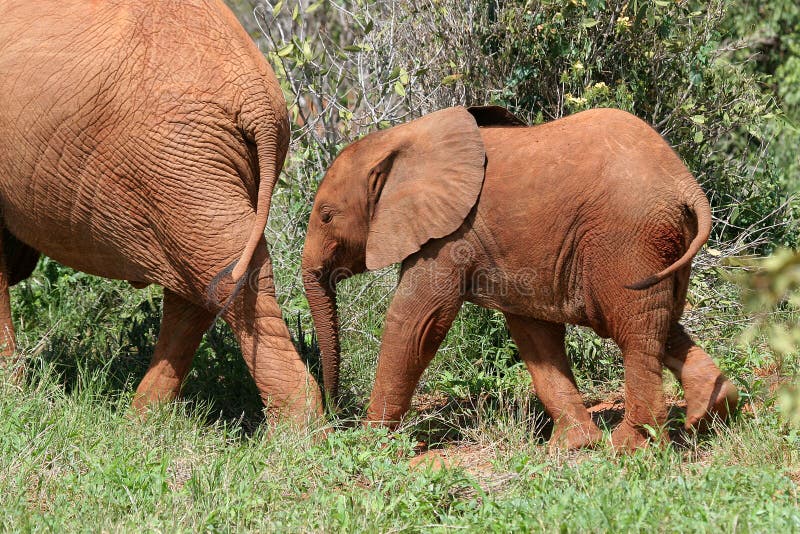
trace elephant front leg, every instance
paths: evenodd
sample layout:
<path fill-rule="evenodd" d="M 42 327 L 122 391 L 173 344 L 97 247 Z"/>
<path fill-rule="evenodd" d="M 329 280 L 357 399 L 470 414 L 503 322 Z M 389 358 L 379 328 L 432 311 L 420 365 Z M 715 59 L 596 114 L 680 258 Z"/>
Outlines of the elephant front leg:
<path fill-rule="evenodd" d="M 536 394 L 555 423 L 550 442 L 550 448 L 562 447 L 572 449 L 593 445 L 602 439 L 602 433 L 593 421 L 583 402 L 570 367 L 564 344 L 565 340 L 565 328 L 563 324 L 551 323 L 506 313 L 506 317 L 512 336 L 531 375 Z"/>
<path fill-rule="evenodd" d="M 263 262 L 261 268 L 248 276 L 247 283 L 224 314 L 224 318 L 231 326 L 240 344 L 243 356 L 271 418 L 288 418 L 303 428 L 307 426 L 312 419 L 322 417 L 322 398 L 317 382 L 309 373 L 291 341 L 291 337 L 276 300 L 271 265 L 268 259 L 264 260 L 266 252 L 264 247 L 256 252 Z"/>
<path fill-rule="evenodd" d="M 16 382 L 21 381 L 23 374 L 22 366 L 16 357 L 16 349 L 15 334 L 12 319 L 9 288 L 10 284 L 10 280 L 8 268 L 3 251 L 3 236 L 4 232 L 0 231 L 0 365 L 10 369 L 12 379 Z"/>
<path fill-rule="evenodd" d="M 203 335 L 213 320 L 213 315 L 206 310 L 185 300 L 169 290 L 164 289 L 163 313 L 158 341 L 148 369 L 137 389 L 133 404 L 134 409 L 142 413 L 151 405 L 172 400 L 178 395 Z"/>
<path fill-rule="evenodd" d="M 413 393 L 421 375 L 437 351 L 463 302 L 458 292 L 459 286 L 456 276 L 433 277 L 437 266 L 421 261 L 416 265 L 404 270 L 393 300 L 388 311 L 381 346 L 375 383 L 369 403 L 367 418 L 368 423 L 380 424 L 395 428 L 409 409 Z"/>
<path fill-rule="evenodd" d="M 664 363 L 681 383 L 684 389 L 687 408 L 685 428 L 703 430 L 714 417 L 724 420 L 738 404 L 738 392 L 733 383 L 727 379 L 706 352 L 693 341 L 679 323 L 673 323 L 670 330 Z"/>

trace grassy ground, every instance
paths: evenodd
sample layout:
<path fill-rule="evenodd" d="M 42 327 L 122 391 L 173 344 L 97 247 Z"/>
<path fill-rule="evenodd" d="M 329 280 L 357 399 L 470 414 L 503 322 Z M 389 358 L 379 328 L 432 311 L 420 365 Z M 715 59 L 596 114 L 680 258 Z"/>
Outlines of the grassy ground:
<path fill-rule="evenodd" d="M 357 427 L 369 388 L 387 289 L 392 286 L 392 274 L 351 282 L 342 290 L 345 336 L 347 409 L 333 421 L 337 432 L 304 434 L 263 425 L 257 395 L 228 330 L 218 327 L 204 340 L 181 402 L 160 409 L 143 422 L 128 412 L 133 387 L 145 370 L 158 325 L 160 293 L 156 287 L 136 292 L 123 283 L 96 280 L 45 261 L 32 279 L 14 290 L 15 312 L 28 369 L 27 384 L 16 388 L 0 377 L 0 520 L 3 530 L 192 531 L 202 530 L 307 531 L 621 531 L 800 531 L 800 434 L 782 423 L 772 404 L 770 389 L 779 368 L 769 352 L 757 345 L 739 349 L 732 340 L 740 326 L 722 311 L 708 314 L 694 329 L 741 388 L 745 403 L 730 425 L 702 438 L 680 434 L 680 389 L 671 379 L 666 385 L 673 401 L 672 446 L 664 450 L 651 449 L 620 458 L 606 448 L 567 454 L 547 452 L 548 421 L 536 399 L 528 394 L 529 381 L 496 314 L 472 307 L 464 310 L 423 382 L 411 418 L 397 435 Z M 590 401 L 616 400 L 621 377 L 617 354 L 607 343 L 576 329 L 568 341 L 582 388 Z M 309 340 L 305 314 L 285 279 L 281 298 L 294 334 Z M 611 428 L 620 413 L 620 404 L 608 403 L 595 413 L 600 424 Z M 701 308 L 705 288 L 701 275 L 692 300 Z"/>
<path fill-rule="evenodd" d="M 543 417 L 536 406 L 512 409 L 507 405 L 473 409 L 458 443 L 444 443 L 445 450 L 414 461 L 414 447 L 434 415 L 418 416 L 391 439 L 385 432 L 350 429 L 328 434 L 301 435 L 287 428 L 260 428 L 252 434 L 235 422 L 210 418 L 209 410 L 186 402 L 165 407 L 143 422 L 129 415 L 130 390 L 109 393 L 105 371 L 80 371 L 76 386 L 67 392 L 62 379 L 51 371 L 40 372 L 24 389 L 3 385 L 0 399 L 0 523 L 5 530 L 188 531 L 206 530 L 307 531 L 405 531 L 465 529 L 476 531 L 724 531 L 787 532 L 800 530 L 800 459 L 797 434 L 783 429 L 773 410 L 763 406 L 741 414 L 726 428 L 707 438 L 690 438 L 665 450 L 651 449 L 621 458 L 604 448 L 570 454 L 548 454 L 537 429 Z"/>
<path fill-rule="evenodd" d="M 420 531 L 732 531 L 779 532 L 800 531 L 800 433 L 780 421 L 771 392 L 778 376 L 797 372 L 794 360 L 779 360 L 761 343 L 740 347 L 735 338 L 747 324 L 731 286 L 722 283 L 713 268 L 696 270 L 685 322 L 740 388 L 744 404 L 729 426 L 707 436 L 687 436 L 680 433 L 680 387 L 668 376 L 667 389 L 673 407 L 672 446 L 619 458 L 605 447 L 571 454 L 547 452 L 549 422 L 529 388 L 530 382 L 498 313 L 467 305 L 422 380 L 411 417 L 395 436 L 358 426 L 371 385 L 383 318 L 395 279 L 394 270 L 348 280 L 340 289 L 344 354 L 343 378 L 344 410 L 327 421 L 337 431 L 306 434 L 265 426 L 257 394 L 229 330 L 218 324 L 204 339 L 180 402 L 164 407 L 142 422 L 128 411 L 133 389 L 146 369 L 158 331 L 162 295 L 157 287 L 138 291 L 124 283 L 96 279 L 43 260 L 33 277 L 12 290 L 15 322 L 28 373 L 25 386 L 14 387 L 0 375 L 0 525 L 3 530 L 106 531 Z M 271 232 L 280 303 L 313 371 L 318 372 L 307 306 L 300 289 L 297 264 L 307 203 L 278 192 Z M 620 416 L 621 363 L 615 346 L 583 329 L 571 329 L 567 344 L 580 386 L 590 404 L 605 401 L 594 414 L 602 426 L 610 429 Z"/>

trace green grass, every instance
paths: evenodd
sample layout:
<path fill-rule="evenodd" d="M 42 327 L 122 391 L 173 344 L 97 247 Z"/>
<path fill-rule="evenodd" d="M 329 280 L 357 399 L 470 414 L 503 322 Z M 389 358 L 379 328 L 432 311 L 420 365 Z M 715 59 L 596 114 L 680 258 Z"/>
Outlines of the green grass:
<path fill-rule="evenodd" d="M 463 462 L 443 469 L 410 466 L 417 420 L 390 438 L 385 431 L 353 429 L 330 433 L 300 434 L 288 428 L 259 427 L 253 434 L 221 418 L 209 423 L 209 411 L 195 404 L 178 403 L 161 408 L 143 422 L 128 413 L 129 389 L 110 394 L 105 370 L 81 371 L 77 386 L 67 391 L 60 375 L 47 368 L 22 388 L 5 385 L 0 392 L 0 522 L 4 530 L 176 531 L 180 530 L 327 531 L 352 532 L 444 530 L 463 528 L 473 531 L 700 531 L 787 532 L 800 530 L 800 505 L 797 482 L 800 477 L 800 438 L 785 429 L 770 408 L 742 415 L 715 435 L 664 450 L 652 448 L 627 457 L 617 457 L 605 448 L 571 454 L 547 454 L 545 445 L 531 437 L 530 422 L 500 410 L 478 413 L 479 424 L 449 453 Z"/>

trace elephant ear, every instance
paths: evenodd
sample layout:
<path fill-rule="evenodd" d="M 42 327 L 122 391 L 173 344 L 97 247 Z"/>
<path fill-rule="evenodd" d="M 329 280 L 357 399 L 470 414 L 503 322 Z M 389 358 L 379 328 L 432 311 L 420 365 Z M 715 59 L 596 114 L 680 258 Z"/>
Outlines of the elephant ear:
<path fill-rule="evenodd" d="M 485 151 L 481 135 L 473 116 L 464 107 L 455 107 L 432 113 L 409 123 L 395 127 L 380 134 L 382 158 L 371 168 L 368 185 L 368 203 L 371 216 L 366 248 L 366 267 L 371 270 L 399 262 L 420 249 L 427 241 L 448 235 L 459 228 L 477 201 L 483 184 L 485 163 Z"/>

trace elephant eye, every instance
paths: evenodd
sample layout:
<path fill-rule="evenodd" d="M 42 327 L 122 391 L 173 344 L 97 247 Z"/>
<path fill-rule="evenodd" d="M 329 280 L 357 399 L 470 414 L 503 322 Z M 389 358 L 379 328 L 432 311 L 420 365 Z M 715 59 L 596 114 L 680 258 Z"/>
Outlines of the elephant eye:
<path fill-rule="evenodd" d="M 320 211 L 320 217 L 321 221 L 325 224 L 329 223 L 332 219 L 333 215 L 331 211 L 327 209 L 324 209 Z"/>

